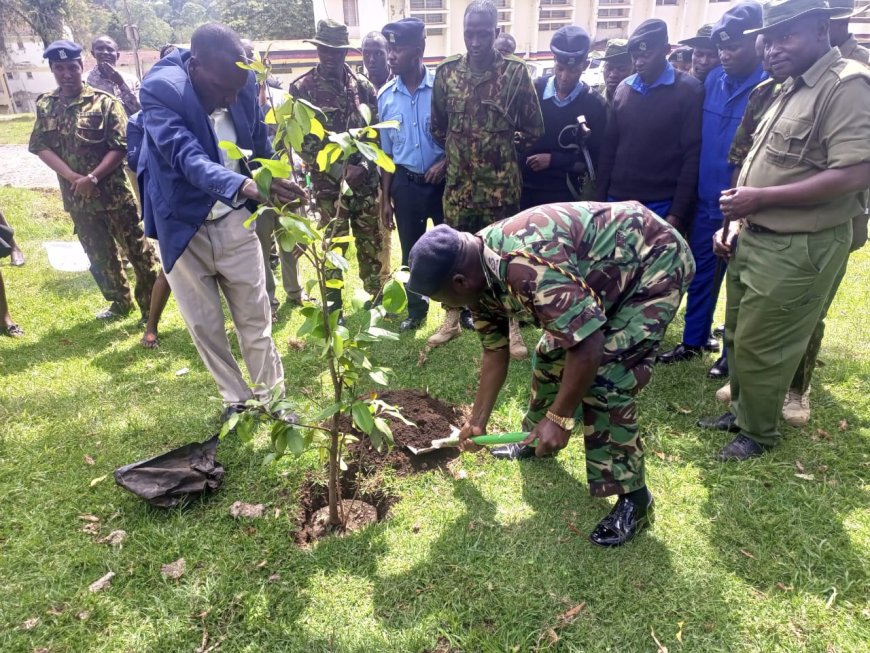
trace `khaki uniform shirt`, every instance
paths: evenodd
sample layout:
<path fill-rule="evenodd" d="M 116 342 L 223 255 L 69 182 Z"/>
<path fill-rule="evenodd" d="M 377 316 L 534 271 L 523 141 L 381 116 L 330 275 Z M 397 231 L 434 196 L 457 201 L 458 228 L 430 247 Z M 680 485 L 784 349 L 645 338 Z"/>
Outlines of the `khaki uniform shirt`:
<path fill-rule="evenodd" d="M 863 65 L 843 58 L 837 48 L 833 48 L 801 76 L 786 81 L 780 93 L 759 124 L 752 147 L 741 170 L 737 186 L 764 187 L 785 185 L 801 181 L 827 169 L 847 167 L 870 161 L 870 71 Z M 861 193 L 853 193 L 810 206 L 769 207 L 747 217 L 750 222 L 780 233 L 803 233 L 821 231 L 849 221 L 864 212 Z"/>
<path fill-rule="evenodd" d="M 844 58 L 858 61 L 866 65 L 870 65 L 870 50 L 860 45 L 857 41 L 854 36 L 850 35 L 846 42 L 839 46 L 839 50 Z"/>

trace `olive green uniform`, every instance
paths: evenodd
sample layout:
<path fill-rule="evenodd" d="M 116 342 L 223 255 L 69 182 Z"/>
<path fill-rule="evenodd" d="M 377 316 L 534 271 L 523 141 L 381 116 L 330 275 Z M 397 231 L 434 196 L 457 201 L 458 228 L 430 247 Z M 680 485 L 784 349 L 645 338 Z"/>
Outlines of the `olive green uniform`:
<path fill-rule="evenodd" d="M 89 198 L 74 195 L 68 181 L 58 176 L 63 202 L 73 221 L 76 233 L 91 264 L 90 270 L 104 297 L 112 303 L 113 310 L 126 311 L 132 306 L 131 291 L 122 263 L 119 245 L 133 267 L 136 277 L 135 297 L 143 316 L 149 311 L 151 291 L 157 275 L 158 264 L 152 247 L 145 237 L 140 222 L 139 213 L 124 165 L 120 165 L 98 183 L 95 195 Z M 36 118 L 29 145 L 29 151 L 35 154 L 49 149 L 60 157 L 74 172 L 84 175 L 94 170 L 111 150 L 127 151 L 126 135 L 127 119 L 122 103 L 109 94 L 84 85 L 82 92 L 74 98 L 64 98 L 58 90 L 41 95 L 37 101 Z"/>
<path fill-rule="evenodd" d="M 852 238 L 852 219 L 864 213 L 864 193 L 851 193 L 808 207 L 770 207 L 748 216 L 728 269 L 725 337 L 731 374 L 732 410 L 743 434 L 768 447 L 779 440 L 778 422 L 783 399 L 828 300 L 832 288 L 844 268 Z M 863 65 L 843 59 L 835 47 L 796 79 L 787 80 L 759 124 L 737 185 L 761 188 L 795 183 L 826 169 L 843 168 L 870 161 L 870 73 Z"/>

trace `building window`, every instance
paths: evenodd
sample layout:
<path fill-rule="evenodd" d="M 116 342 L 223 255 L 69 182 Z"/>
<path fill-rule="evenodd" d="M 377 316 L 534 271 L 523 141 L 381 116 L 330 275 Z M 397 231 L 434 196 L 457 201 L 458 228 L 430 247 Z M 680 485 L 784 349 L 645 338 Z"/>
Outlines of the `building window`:
<path fill-rule="evenodd" d="M 628 9 L 622 8 L 612 8 L 608 9 L 604 8 L 600 8 L 598 12 L 598 18 L 628 18 Z"/>
<path fill-rule="evenodd" d="M 542 21 L 547 21 L 555 19 L 570 19 L 572 12 L 569 10 L 547 10 L 541 9 L 539 19 Z"/>
<path fill-rule="evenodd" d="M 599 6 L 616 5 L 622 5 L 627 6 L 630 4 L 630 0 L 599 0 Z"/>
<path fill-rule="evenodd" d="M 446 0 L 409 0 L 409 5 L 412 12 L 410 16 L 420 19 L 426 24 L 426 36 L 441 36 L 445 34 L 445 28 L 440 26 L 447 25 L 447 4 Z"/>
<path fill-rule="evenodd" d="M 445 0 L 410 0 L 410 10 L 445 10 Z"/>
<path fill-rule="evenodd" d="M 623 27 L 624 23 L 616 21 L 598 21 L 596 24 L 596 28 L 599 30 L 604 30 L 619 29 Z"/>
<path fill-rule="evenodd" d="M 6 75 L 7 79 L 12 80 L 14 80 L 15 79 L 14 74 L 13 72 L 7 72 Z"/>
<path fill-rule="evenodd" d="M 32 72 L 26 72 L 26 78 L 29 79 L 33 79 L 34 77 Z"/>
<path fill-rule="evenodd" d="M 417 18 L 423 21 L 427 27 L 430 25 L 446 25 L 446 14 L 436 13 L 431 14 L 411 14 L 411 17 Z"/>
<path fill-rule="evenodd" d="M 349 27 L 358 27 L 359 25 L 358 7 L 357 0 L 343 0 L 344 23 Z"/>
<path fill-rule="evenodd" d="M 18 40 L 17 42 L 17 46 L 18 50 L 22 51 L 25 50 L 25 46 L 22 40 Z"/>
<path fill-rule="evenodd" d="M 511 9 L 511 0 L 494 0 L 495 6 L 499 9 Z"/>
<path fill-rule="evenodd" d="M 558 22 L 540 23 L 539 26 L 539 31 L 546 32 L 555 31 L 565 26 L 570 24 L 570 21 L 562 21 Z"/>
<path fill-rule="evenodd" d="M 678 5 L 678 0 L 656 0 L 656 6 L 671 5 Z"/>

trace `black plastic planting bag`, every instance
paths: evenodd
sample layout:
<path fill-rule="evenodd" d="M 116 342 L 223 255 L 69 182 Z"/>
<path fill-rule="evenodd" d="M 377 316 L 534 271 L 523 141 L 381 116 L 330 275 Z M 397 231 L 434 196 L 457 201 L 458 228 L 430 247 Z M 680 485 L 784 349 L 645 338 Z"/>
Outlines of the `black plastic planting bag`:
<path fill-rule="evenodd" d="M 191 443 L 150 459 L 133 463 L 115 470 L 114 475 L 117 484 L 149 502 L 153 506 L 168 508 L 195 497 L 207 491 L 217 490 L 221 486 L 224 475 L 224 468 L 215 458 L 219 437 L 216 435 L 203 443 Z"/>

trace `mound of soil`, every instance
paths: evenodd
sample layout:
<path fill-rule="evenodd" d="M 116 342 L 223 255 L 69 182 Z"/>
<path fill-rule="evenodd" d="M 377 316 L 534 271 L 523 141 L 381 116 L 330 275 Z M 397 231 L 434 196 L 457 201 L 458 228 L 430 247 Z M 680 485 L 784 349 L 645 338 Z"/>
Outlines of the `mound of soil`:
<path fill-rule="evenodd" d="M 353 428 L 349 421 L 342 423 L 342 428 L 349 430 L 361 440 L 348 446 L 348 452 L 363 468 L 366 473 L 386 465 L 395 468 L 397 475 L 406 475 L 444 467 L 451 460 L 459 455 L 459 448 L 449 448 L 414 456 L 402 445 L 420 448 L 430 447 L 432 441 L 448 437 L 453 426 L 461 426 L 467 418 L 460 408 L 434 398 L 421 390 L 388 390 L 378 395 L 380 399 L 398 408 L 400 413 L 414 425 L 412 426 L 390 416 L 386 417 L 394 438 L 394 447 L 389 453 L 375 451 L 366 437 Z"/>

